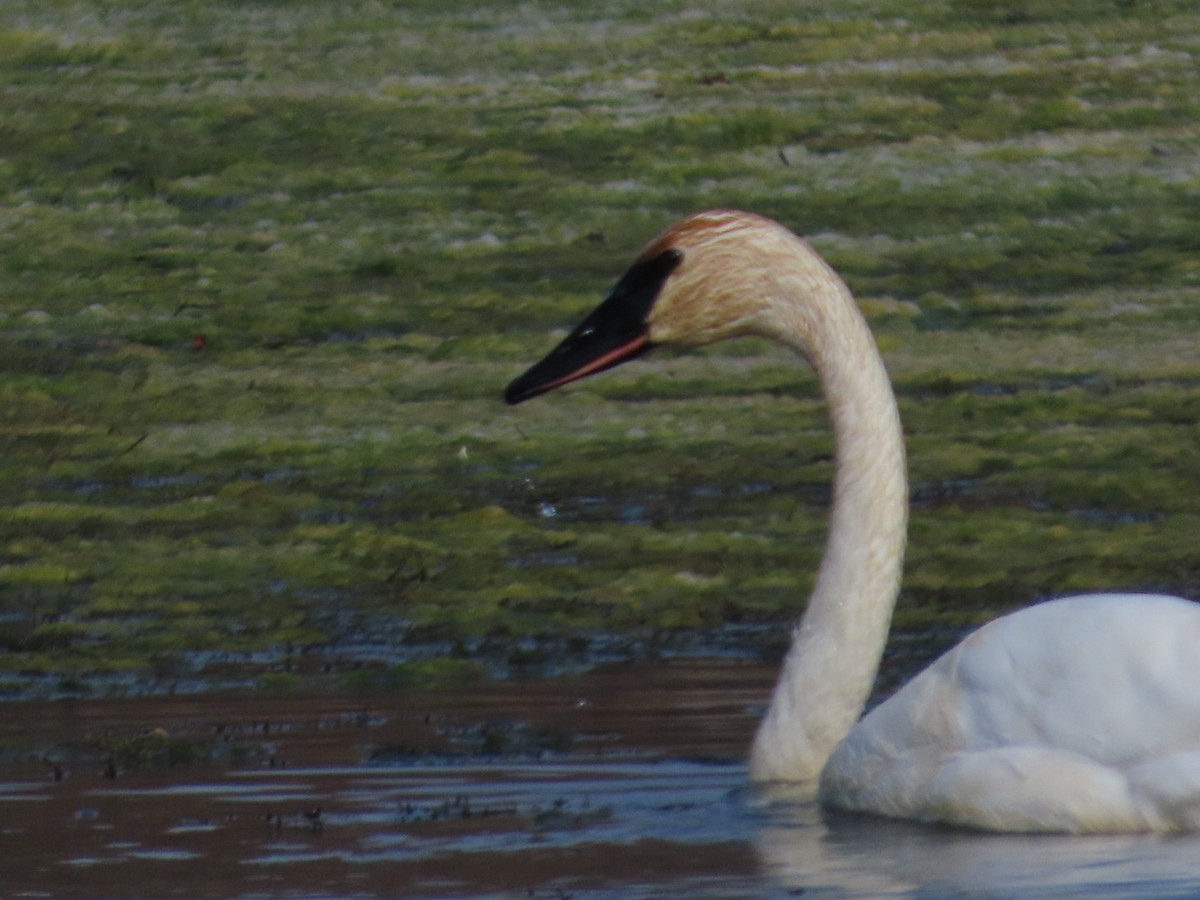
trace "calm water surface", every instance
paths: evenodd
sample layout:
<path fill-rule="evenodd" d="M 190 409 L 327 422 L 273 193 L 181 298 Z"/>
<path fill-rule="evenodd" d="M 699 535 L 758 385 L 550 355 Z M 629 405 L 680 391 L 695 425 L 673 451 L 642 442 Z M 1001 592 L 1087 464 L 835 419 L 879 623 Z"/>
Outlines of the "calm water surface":
<path fill-rule="evenodd" d="M 492 684 L 452 691 L 398 694 L 251 695 L 21 703 L 0 705 L 0 737 L 7 754 L 0 768 L 0 895 L 16 897 L 141 897 L 354 898 L 385 897 L 619 898 L 640 897 L 1200 897 L 1200 838 L 989 836 L 852 817 L 823 816 L 811 803 L 765 803 L 747 788 L 742 756 L 774 668 L 742 662 L 694 660 L 614 666 L 578 678 Z M 205 752 L 208 762 L 145 769 L 128 765 L 119 748 L 154 729 Z"/>

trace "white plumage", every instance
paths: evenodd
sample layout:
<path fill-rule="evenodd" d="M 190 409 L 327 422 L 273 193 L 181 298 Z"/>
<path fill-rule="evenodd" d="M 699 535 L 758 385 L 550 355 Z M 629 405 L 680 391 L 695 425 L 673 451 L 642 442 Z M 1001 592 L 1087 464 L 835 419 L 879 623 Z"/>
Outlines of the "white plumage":
<path fill-rule="evenodd" d="M 863 719 L 835 749 L 821 774 L 821 798 L 834 806 L 998 830 L 1095 832 L 1200 829 L 1200 612 L 1194 603 L 1167 596 L 1110 594 L 1072 597 L 1046 602 L 997 619 L 967 637 Z"/>
<path fill-rule="evenodd" d="M 795 349 L 817 372 L 830 413 L 836 448 L 833 510 L 820 570 L 750 756 L 755 781 L 798 783 L 832 807 L 1002 831 L 1119 832 L 1200 829 L 1200 605 L 1179 598 L 1132 594 L 1090 595 L 1050 601 L 997 619 L 972 634 L 856 724 L 874 681 L 900 583 L 906 529 L 907 491 L 903 437 L 892 388 L 870 331 L 844 283 L 803 241 L 775 222 L 742 212 L 718 211 L 689 216 L 650 243 L 604 304 L 550 355 L 509 387 L 509 402 L 516 402 L 623 361 L 659 344 L 695 345 L 743 335 L 769 337 Z"/>

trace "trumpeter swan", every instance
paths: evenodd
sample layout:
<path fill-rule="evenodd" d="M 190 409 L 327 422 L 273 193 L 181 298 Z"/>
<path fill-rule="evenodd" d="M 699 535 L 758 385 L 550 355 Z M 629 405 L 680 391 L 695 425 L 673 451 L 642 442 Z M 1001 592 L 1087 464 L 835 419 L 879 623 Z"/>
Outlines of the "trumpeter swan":
<path fill-rule="evenodd" d="M 513 404 L 628 360 L 659 344 L 696 345 L 743 335 L 767 336 L 796 350 L 817 372 L 830 413 L 837 451 L 833 506 L 825 551 L 807 608 L 798 624 L 770 705 L 752 746 L 751 773 L 755 781 L 807 782 L 824 804 L 837 808 L 1000 831 L 1124 832 L 1200 829 L 1200 605 L 1173 596 L 1100 594 L 1053 600 L 1004 616 L 975 631 L 857 723 L 876 675 L 900 582 L 907 515 L 906 472 L 901 428 L 891 384 L 868 327 L 844 283 L 803 241 L 774 221 L 737 211 L 710 211 L 685 218 L 650 243 L 597 309 L 541 361 L 509 385 L 505 399 Z"/>

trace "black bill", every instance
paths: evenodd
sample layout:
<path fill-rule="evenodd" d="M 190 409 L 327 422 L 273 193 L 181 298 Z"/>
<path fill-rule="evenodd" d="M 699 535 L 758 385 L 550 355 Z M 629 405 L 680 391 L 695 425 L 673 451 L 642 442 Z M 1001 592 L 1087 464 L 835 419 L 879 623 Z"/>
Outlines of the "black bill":
<path fill-rule="evenodd" d="M 666 279 L 683 258 L 677 250 L 666 250 L 651 258 L 639 261 L 632 266 L 591 314 L 543 359 L 509 384 L 505 392 L 506 403 L 516 404 L 568 383 L 605 370 L 641 355 L 652 347 L 648 334 L 647 316 Z"/>

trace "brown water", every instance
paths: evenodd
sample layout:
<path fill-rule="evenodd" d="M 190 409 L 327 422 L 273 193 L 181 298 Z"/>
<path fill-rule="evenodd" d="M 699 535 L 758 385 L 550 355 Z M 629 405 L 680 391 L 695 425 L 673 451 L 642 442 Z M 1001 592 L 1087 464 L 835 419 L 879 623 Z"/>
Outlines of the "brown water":
<path fill-rule="evenodd" d="M 1200 897 L 1200 838 L 1041 838 L 988 836 L 849 817 L 823 817 L 811 803 L 766 805 L 746 788 L 743 757 L 757 711 L 769 691 L 774 668 L 746 662 L 691 660 L 611 666 L 579 678 L 487 684 L 457 691 L 381 694 L 252 694 L 4 704 L 0 709 L 0 739 L 8 757 L 0 767 L 0 895 L 16 897 L 500 897 L 542 898 L 677 897 Z M 207 762 L 138 768 L 131 747 L 156 728 Z"/>

